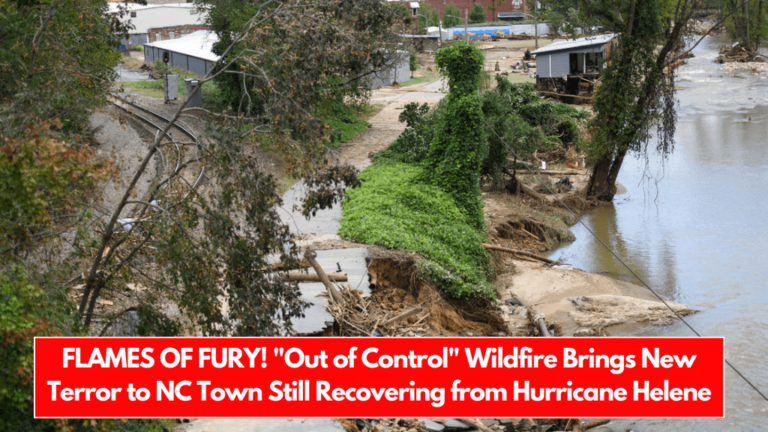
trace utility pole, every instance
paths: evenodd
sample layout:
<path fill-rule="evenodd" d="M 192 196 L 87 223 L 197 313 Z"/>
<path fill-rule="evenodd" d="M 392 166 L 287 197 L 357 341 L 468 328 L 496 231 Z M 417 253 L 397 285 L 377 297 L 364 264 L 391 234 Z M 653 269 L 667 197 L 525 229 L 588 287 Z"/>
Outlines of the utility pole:
<path fill-rule="evenodd" d="M 534 22 L 535 28 L 535 49 L 539 49 L 538 38 L 538 0 L 533 0 L 534 2 L 534 14 L 535 24 Z"/>
<path fill-rule="evenodd" d="M 436 4 L 438 17 L 438 23 L 439 37 L 441 47 L 443 43 L 442 32 L 442 28 L 441 24 L 442 20 L 440 13 L 439 4 L 439 0 Z"/>
<path fill-rule="evenodd" d="M 465 33 L 464 31 L 465 38 L 465 42 L 468 43 L 469 39 L 468 30 L 468 9 L 465 9 L 464 26 Z"/>

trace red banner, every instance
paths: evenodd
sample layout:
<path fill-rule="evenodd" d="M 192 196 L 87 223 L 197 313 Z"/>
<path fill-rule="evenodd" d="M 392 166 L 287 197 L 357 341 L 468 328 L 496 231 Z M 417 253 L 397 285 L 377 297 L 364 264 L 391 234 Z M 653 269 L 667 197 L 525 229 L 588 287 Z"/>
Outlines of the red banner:
<path fill-rule="evenodd" d="M 719 418 L 724 416 L 724 342 L 722 338 L 35 338 L 35 417 L 40 418 L 187 418 L 224 417 L 427 418 L 540 417 L 619 418 L 680 417 Z"/>

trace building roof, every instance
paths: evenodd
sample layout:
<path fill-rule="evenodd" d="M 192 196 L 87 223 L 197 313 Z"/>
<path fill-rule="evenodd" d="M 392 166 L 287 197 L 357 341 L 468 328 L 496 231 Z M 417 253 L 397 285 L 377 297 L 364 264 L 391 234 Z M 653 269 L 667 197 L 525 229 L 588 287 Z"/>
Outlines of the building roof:
<path fill-rule="evenodd" d="M 559 51 L 576 49 L 581 48 L 585 48 L 591 46 L 605 44 L 619 36 L 616 33 L 602 35 L 592 36 L 576 39 L 571 39 L 564 41 L 559 41 L 533 51 L 531 54 L 541 54 Z"/>
<path fill-rule="evenodd" d="M 218 41 L 218 36 L 212 31 L 200 30 L 176 39 L 147 43 L 144 47 L 155 47 L 162 50 L 166 50 L 214 62 L 219 60 L 220 56 L 214 54 L 212 50 L 213 44 Z"/>
<path fill-rule="evenodd" d="M 144 5 L 133 3 L 126 3 L 118 2 L 116 3 L 107 3 L 109 13 L 117 13 L 120 7 L 128 11 L 135 11 L 144 9 L 161 8 L 183 8 L 190 9 L 196 6 L 194 3 L 179 3 L 157 4 L 152 4 Z"/>

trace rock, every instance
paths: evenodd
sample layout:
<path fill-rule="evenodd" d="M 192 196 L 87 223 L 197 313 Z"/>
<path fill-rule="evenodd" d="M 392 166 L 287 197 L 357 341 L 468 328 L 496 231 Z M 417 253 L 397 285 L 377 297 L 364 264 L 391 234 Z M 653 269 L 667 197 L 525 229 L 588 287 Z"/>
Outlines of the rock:
<path fill-rule="evenodd" d="M 447 430 L 456 431 L 463 430 L 467 430 L 472 428 L 472 426 L 459 420 L 455 419 L 449 419 L 442 423 Z"/>
<path fill-rule="evenodd" d="M 493 419 L 480 419 L 480 421 L 483 425 L 487 427 L 491 427 L 496 425 L 500 423 L 497 420 Z"/>
<path fill-rule="evenodd" d="M 430 420 L 421 420 L 421 422 L 429 432 L 441 432 L 446 429 L 443 425 Z"/>
<path fill-rule="evenodd" d="M 389 432 L 389 428 L 381 424 L 377 424 L 373 429 L 373 431 L 378 432 Z"/>

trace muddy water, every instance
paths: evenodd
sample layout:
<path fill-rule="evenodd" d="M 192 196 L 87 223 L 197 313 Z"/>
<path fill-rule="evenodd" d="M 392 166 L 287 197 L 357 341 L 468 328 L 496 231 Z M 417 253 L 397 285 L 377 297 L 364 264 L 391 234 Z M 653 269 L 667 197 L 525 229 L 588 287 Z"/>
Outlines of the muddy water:
<path fill-rule="evenodd" d="M 596 209 L 583 218 L 587 224 L 654 288 L 671 299 L 691 305 L 702 312 L 687 319 L 702 335 L 726 337 L 726 357 L 766 393 L 768 389 L 768 169 L 768 77 L 744 73 L 736 77 L 723 76 L 713 60 L 723 39 L 705 40 L 694 52 L 696 57 L 679 70 L 679 114 L 675 153 L 663 165 L 658 158 L 652 158 L 647 165 L 643 160 L 626 159 L 618 181 L 627 187 L 628 193 L 615 197 L 615 206 Z M 726 418 L 722 420 L 623 420 L 613 428 L 620 431 L 629 426 L 638 431 L 667 430 L 768 430 L 768 405 L 731 371 L 726 369 Z M 572 228 L 577 240 L 552 253 L 555 258 L 587 271 L 604 273 L 617 278 L 631 280 L 628 272 L 579 225 Z M 691 336 L 691 332 L 681 324 L 669 327 L 634 329 L 631 333 L 643 336 Z M 656 179 L 648 182 L 648 173 Z"/>

